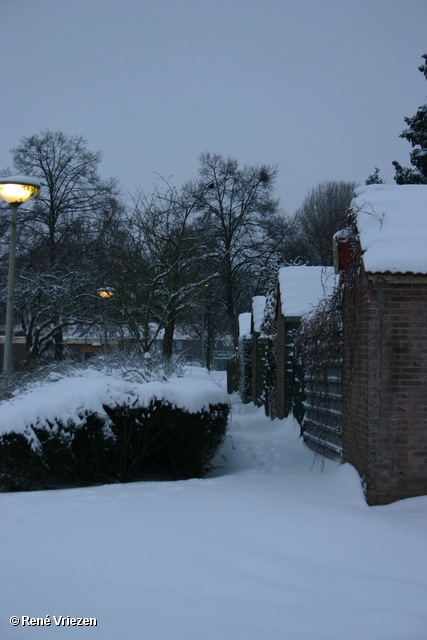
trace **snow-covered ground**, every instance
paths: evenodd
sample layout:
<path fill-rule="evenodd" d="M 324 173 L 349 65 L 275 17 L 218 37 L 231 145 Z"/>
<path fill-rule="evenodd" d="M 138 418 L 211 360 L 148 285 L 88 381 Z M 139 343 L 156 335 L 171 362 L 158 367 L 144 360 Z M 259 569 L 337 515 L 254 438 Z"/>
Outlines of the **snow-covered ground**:
<path fill-rule="evenodd" d="M 53 638 L 98 638 L 104 640 L 421 640 L 427 639 L 427 497 L 414 498 L 383 507 L 368 508 L 364 500 L 359 477 L 352 467 L 327 461 L 324 469 L 299 439 L 299 429 L 291 420 L 270 422 L 259 408 L 243 404 L 233 395 L 233 411 L 227 441 L 216 461 L 220 466 L 206 479 L 177 482 L 146 482 L 90 488 L 0 495 L 0 638 L 7 640 Z M 67 625 L 67 618 L 96 618 L 97 626 L 82 628 Z M 22 616 L 51 619 L 48 627 L 22 625 Z M 21 625 L 13 627 L 8 620 L 18 615 Z M 64 616 L 66 624 L 57 627 L 54 617 Z M 225 374 L 215 374 L 225 383 Z"/>

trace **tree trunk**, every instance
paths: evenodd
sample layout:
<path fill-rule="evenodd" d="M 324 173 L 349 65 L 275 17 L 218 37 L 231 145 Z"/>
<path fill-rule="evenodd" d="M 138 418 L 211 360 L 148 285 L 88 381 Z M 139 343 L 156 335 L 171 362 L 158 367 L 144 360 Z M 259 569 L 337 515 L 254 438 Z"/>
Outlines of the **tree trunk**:
<path fill-rule="evenodd" d="M 206 361 L 205 365 L 210 372 L 211 366 L 212 355 L 213 337 L 213 327 L 211 307 L 211 302 L 209 299 L 207 307 L 207 340 L 206 357 Z"/>
<path fill-rule="evenodd" d="M 172 356 L 173 344 L 174 329 L 175 323 L 175 317 L 170 317 L 166 325 L 163 340 L 163 352 L 165 356 L 169 358 Z"/>
<path fill-rule="evenodd" d="M 54 340 L 54 359 L 58 361 L 62 361 L 63 357 L 63 332 L 62 328 L 55 333 Z"/>

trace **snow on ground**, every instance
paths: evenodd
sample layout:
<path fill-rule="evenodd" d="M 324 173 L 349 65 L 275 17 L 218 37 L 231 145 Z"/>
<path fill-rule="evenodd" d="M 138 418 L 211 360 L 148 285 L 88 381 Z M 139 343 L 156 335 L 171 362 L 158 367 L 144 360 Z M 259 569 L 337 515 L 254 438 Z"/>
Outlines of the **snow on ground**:
<path fill-rule="evenodd" d="M 299 428 L 290 420 L 270 422 L 254 405 L 242 405 L 237 396 L 232 396 L 233 408 L 229 436 L 216 460 L 218 467 L 207 479 L 176 482 L 145 482 L 87 488 L 0 495 L 0 637 L 5 640 L 64 638 L 85 638 L 141 640 L 423 640 L 427 637 L 427 497 L 414 498 L 383 507 L 367 507 L 358 475 L 352 467 L 327 460 L 324 469 L 299 439 Z M 50 617 L 51 627 L 11 626 L 8 619 L 12 616 Z M 97 627 L 56 626 L 53 616 L 97 618 Z M 225 385 L 225 373 L 215 375 Z"/>

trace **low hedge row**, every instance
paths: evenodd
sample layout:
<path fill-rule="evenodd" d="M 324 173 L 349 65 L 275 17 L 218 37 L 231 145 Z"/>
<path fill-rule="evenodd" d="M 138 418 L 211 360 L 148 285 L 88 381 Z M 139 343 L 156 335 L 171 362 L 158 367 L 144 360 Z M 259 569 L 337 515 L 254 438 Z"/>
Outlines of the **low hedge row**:
<path fill-rule="evenodd" d="M 154 400 L 146 408 L 122 406 L 112 408 L 103 406 L 109 418 L 109 424 L 97 415 L 89 413 L 82 416 L 83 422 L 77 426 L 73 423 L 63 424 L 59 422 L 42 428 L 30 425 L 39 442 L 31 443 L 22 433 L 8 433 L 0 436 L 0 491 L 14 491 L 71 486 L 85 486 L 102 483 L 125 482 L 146 478 L 185 479 L 203 476 L 209 469 L 213 456 L 225 438 L 229 408 L 227 404 L 210 405 L 209 410 L 193 413 L 174 407 L 163 400 Z"/>

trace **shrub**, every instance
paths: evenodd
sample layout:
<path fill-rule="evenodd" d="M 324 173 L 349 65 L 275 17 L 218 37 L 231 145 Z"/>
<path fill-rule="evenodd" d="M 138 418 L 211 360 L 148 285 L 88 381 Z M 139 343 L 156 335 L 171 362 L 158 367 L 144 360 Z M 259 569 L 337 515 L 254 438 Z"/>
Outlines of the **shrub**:
<path fill-rule="evenodd" d="M 20 433 L 7 433 L 0 436 L 0 488 L 4 491 L 36 489 L 63 486 L 84 486 L 101 483 L 122 482 L 148 478 L 183 479 L 202 476 L 209 470 L 212 457 L 225 438 L 229 406 L 225 404 L 211 405 L 209 409 L 193 413 L 177 408 L 162 400 L 153 400 L 148 407 L 137 407 L 121 406 L 112 408 L 103 406 L 110 421 L 103 420 L 98 416 L 90 413 L 80 417 L 82 424 L 56 422 L 50 425 L 41 427 L 30 425 L 37 439 L 36 445 Z"/>
<path fill-rule="evenodd" d="M 252 364 L 253 360 L 252 355 L 252 336 L 247 336 L 239 337 L 240 376 L 240 383 L 239 387 L 241 397 L 243 403 L 249 403 L 252 399 Z"/>

